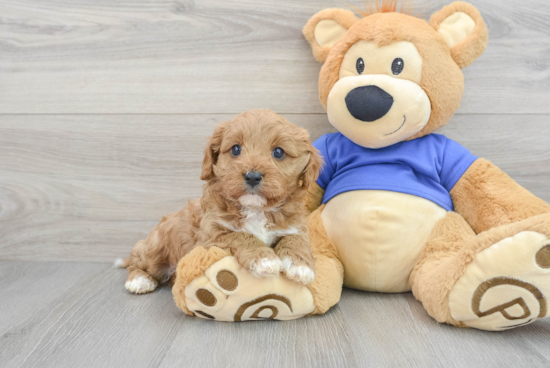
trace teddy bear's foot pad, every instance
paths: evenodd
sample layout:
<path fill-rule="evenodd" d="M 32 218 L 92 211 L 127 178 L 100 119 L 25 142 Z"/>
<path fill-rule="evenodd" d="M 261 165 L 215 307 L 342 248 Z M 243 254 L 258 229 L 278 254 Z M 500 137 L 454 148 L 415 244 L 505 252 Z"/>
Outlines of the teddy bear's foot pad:
<path fill-rule="evenodd" d="M 230 256 L 221 259 L 206 270 L 204 276 L 195 279 L 185 287 L 185 296 L 187 308 L 198 317 L 223 321 L 238 321 L 268 319 L 287 320 L 299 318 L 312 312 L 315 307 L 312 294 L 306 286 L 289 280 L 282 274 L 276 277 L 260 278 L 253 275 L 238 264 L 234 257 Z"/>
<path fill-rule="evenodd" d="M 543 234 L 530 231 L 524 231 L 512 237 L 504 239 L 477 254 L 473 262 L 468 265 L 464 274 L 456 283 L 450 293 L 449 302 L 450 311 L 454 319 L 474 328 L 497 331 L 522 326 L 533 322 L 537 319 L 549 316 L 548 305 L 548 298 L 550 294 L 550 240 Z"/>

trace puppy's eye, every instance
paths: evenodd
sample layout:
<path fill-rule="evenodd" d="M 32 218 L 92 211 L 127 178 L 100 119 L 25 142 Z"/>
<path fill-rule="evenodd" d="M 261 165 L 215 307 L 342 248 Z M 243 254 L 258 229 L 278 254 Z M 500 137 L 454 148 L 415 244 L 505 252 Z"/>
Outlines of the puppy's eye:
<path fill-rule="evenodd" d="M 283 159 L 285 155 L 285 153 L 283 149 L 279 147 L 276 147 L 273 151 L 273 157 L 275 157 L 277 159 Z"/>
<path fill-rule="evenodd" d="M 239 145 L 234 145 L 231 149 L 231 155 L 235 157 L 240 155 L 241 153 L 241 146 Z"/>
<path fill-rule="evenodd" d="M 402 72 L 404 67 L 404 63 L 403 59 L 399 58 L 397 58 L 393 60 L 391 68 L 392 72 L 394 75 L 398 75 Z"/>
<path fill-rule="evenodd" d="M 356 62 L 356 69 L 358 73 L 358 74 L 362 74 L 365 68 L 364 60 L 362 58 L 358 58 Z"/>

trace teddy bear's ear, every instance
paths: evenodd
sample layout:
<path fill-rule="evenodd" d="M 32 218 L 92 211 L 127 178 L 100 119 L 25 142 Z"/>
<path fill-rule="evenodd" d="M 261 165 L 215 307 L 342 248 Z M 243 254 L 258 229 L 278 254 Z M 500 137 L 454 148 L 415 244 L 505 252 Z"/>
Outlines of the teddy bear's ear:
<path fill-rule="evenodd" d="M 433 14 L 430 21 L 430 25 L 443 36 L 450 48 L 452 57 L 461 69 L 469 65 L 479 57 L 485 51 L 488 41 L 488 30 L 478 10 L 470 4 L 463 2 L 454 2 Z"/>
<path fill-rule="evenodd" d="M 311 45 L 313 53 L 317 61 L 321 63 L 325 61 L 332 47 L 345 35 L 347 31 L 353 24 L 359 20 L 351 11 L 340 9 L 326 9 L 319 12 L 312 17 L 305 26 L 303 30 L 304 35 Z"/>

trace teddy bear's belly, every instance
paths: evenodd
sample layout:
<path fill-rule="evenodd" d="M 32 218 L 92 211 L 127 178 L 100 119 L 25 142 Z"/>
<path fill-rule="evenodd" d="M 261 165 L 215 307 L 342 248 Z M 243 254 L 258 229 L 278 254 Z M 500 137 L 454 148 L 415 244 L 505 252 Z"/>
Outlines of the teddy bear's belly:
<path fill-rule="evenodd" d="M 445 216 L 446 210 L 429 200 L 415 196 L 396 192 L 376 190 L 362 190 L 342 193 L 331 199 L 327 204 L 321 215 L 327 234 L 336 246 L 344 268 L 344 286 L 362 290 L 382 292 L 401 292 L 410 291 L 409 277 L 419 256 L 427 243 L 433 227 L 437 221 Z"/>

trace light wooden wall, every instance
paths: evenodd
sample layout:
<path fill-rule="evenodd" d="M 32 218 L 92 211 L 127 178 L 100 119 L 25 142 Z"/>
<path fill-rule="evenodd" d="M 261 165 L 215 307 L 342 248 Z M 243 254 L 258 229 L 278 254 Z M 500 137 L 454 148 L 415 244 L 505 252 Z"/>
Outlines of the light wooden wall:
<path fill-rule="evenodd" d="M 45 260 L 108 261 L 127 254 L 135 242 L 147 234 L 164 213 L 179 210 L 186 200 L 201 195 L 199 175 L 203 147 L 215 124 L 251 108 L 270 108 L 309 130 L 313 139 L 332 130 L 317 97 L 317 79 L 320 65 L 315 62 L 300 29 L 315 12 L 328 7 L 349 7 L 344 0 L 295 1 L 291 0 L 234 1 L 84 0 L 0 0 L 0 260 Z M 490 29 L 490 43 L 486 53 L 465 71 L 466 91 L 459 112 L 441 132 L 469 148 L 475 154 L 490 159 L 535 194 L 550 202 L 550 0 L 472 0 L 482 13 Z M 425 18 L 450 1 L 413 0 L 413 7 Z M 351 0 L 352 5 L 363 6 L 363 1 Z"/>

